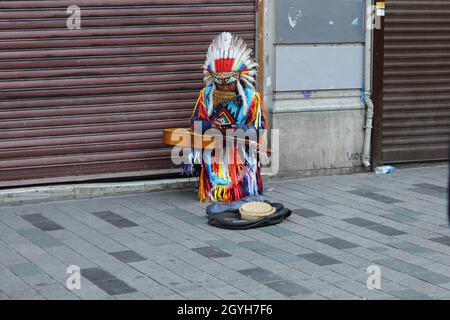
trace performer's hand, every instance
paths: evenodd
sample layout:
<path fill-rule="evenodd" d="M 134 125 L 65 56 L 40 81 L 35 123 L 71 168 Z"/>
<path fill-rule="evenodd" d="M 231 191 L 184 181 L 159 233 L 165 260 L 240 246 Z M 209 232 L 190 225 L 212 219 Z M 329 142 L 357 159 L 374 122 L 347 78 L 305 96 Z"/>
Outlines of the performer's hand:
<path fill-rule="evenodd" d="M 220 121 L 216 120 L 214 120 L 211 126 L 213 128 L 217 129 L 221 129 L 222 123 Z"/>
<path fill-rule="evenodd" d="M 249 141 L 249 145 L 251 148 L 255 148 L 255 150 L 258 146 L 258 143 L 255 141 Z"/>

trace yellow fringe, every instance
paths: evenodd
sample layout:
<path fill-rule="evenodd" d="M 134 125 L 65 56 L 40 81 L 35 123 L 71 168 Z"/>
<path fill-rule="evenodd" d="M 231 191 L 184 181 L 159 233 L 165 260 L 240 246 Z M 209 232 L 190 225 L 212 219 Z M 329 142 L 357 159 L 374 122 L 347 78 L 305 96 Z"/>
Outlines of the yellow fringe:
<path fill-rule="evenodd" d="M 208 200 L 204 189 L 204 173 L 202 169 L 199 180 L 199 185 L 198 198 L 200 202 L 204 202 Z"/>
<path fill-rule="evenodd" d="M 259 121 L 261 116 L 261 112 L 260 108 L 261 106 L 259 96 L 258 94 L 255 94 L 256 99 L 256 109 L 257 107 L 256 113 L 256 117 L 254 125 L 256 129 L 259 129 Z"/>
<path fill-rule="evenodd" d="M 230 186 L 216 186 L 214 189 L 214 196 L 215 200 L 222 202 L 229 202 L 229 194 Z"/>
<path fill-rule="evenodd" d="M 204 90 L 203 88 L 200 92 L 199 96 L 196 103 L 192 113 L 191 118 L 193 117 L 195 113 L 199 106 L 201 100 L 204 95 Z"/>
<path fill-rule="evenodd" d="M 256 92 L 255 94 L 252 101 L 252 102 L 254 105 L 255 109 L 253 113 L 253 117 L 252 118 L 247 120 L 248 125 L 249 124 L 253 124 L 254 125 L 256 129 L 260 129 L 258 127 L 260 115 L 260 104 L 261 104 L 259 95 Z"/>

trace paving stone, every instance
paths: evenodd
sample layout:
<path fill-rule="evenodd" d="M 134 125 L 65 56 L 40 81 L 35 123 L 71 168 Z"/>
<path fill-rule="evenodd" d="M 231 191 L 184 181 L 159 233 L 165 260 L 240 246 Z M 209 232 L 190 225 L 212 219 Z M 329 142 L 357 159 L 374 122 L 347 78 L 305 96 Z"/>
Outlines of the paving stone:
<path fill-rule="evenodd" d="M 368 227 L 379 225 L 381 225 L 377 223 L 366 219 L 360 218 L 351 218 L 347 219 L 342 219 L 342 221 L 361 227 L 367 228 Z"/>
<path fill-rule="evenodd" d="M 56 283 L 52 283 L 54 284 L 50 284 L 42 286 L 41 286 L 36 289 L 37 293 L 49 300 L 79 300 L 79 298 L 71 291 L 64 287 L 60 284 Z"/>
<path fill-rule="evenodd" d="M 372 247 L 368 248 L 368 249 L 378 252 L 382 252 L 380 253 L 388 251 L 389 249 L 385 247 Z"/>
<path fill-rule="evenodd" d="M 352 190 L 354 191 L 350 191 L 350 193 L 364 197 L 369 198 L 369 199 L 381 202 L 388 204 L 392 204 L 396 203 L 403 202 L 402 200 L 396 199 L 386 196 L 374 193 L 369 191 L 359 190 Z"/>
<path fill-rule="evenodd" d="M 31 214 L 29 215 L 22 215 L 21 217 L 32 224 L 36 227 L 44 231 L 49 231 L 61 230 L 65 229 L 53 221 L 47 218 L 40 214 Z"/>
<path fill-rule="evenodd" d="M 294 236 L 298 235 L 298 234 L 282 227 L 276 226 L 272 226 L 261 229 L 265 232 L 268 233 L 277 237 L 285 237 Z"/>
<path fill-rule="evenodd" d="M 258 282 L 263 283 L 271 282 L 276 281 L 282 280 L 282 278 L 269 271 L 262 268 L 254 268 L 252 269 L 242 270 L 238 272 L 242 274 L 249 277 Z"/>
<path fill-rule="evenodd" d="M 92 214 L 95 215 L 95 216 L 119 228 L 126 228 L 139 226 L 137 224 L 127 219 L 126 219 L 119 215 L 110 211 L 106 211 L 104 212 L 96 212 Z"/>
<path fill-rule="evenodd" d="M 231 257 L 215 258 L 215 262 L 216 261 L 234 270 L 241 270 L 250 269 L 256 266 L 252 263 L 236 257 L 233 256 Z"/>
<path fill-rule="evenodd" d="M 432 298 L 427 295 L 420 293 L 410 289 L 405 289 L 407 290 L 395 291 L 391 291 L 388 293 L 403 300 L 432 300 Z"/>
<path fill-rule="evenodd" d="M 31 241 L 31 240 L 39 238 L 43 238 L 48 236 L 49 235 L 41 230 L 34 228 L 24 228 L 22 229 L 18 229 L 17 232 L 21 235 L 27 239 Z"/>
<path fill-rule="evenodd" d="M 381 215 L 382 217 L 399 222 L 404 223 L 410 223 L 418 220 L 416 219 L 405 215 L 399 214 L 395 214 L 395 213 L 393 214 L 389 214 Z"/>
<path fill-rule="evenodd" d="M 400 241 L 402 242 L 398 242 L 387 244 L 390 246 L 413 254 L 420 253 L 429 252 L 433 252 L 430 249 L 423 247 L 417 245 L 406 241 Z"/>
<path fill-rule="evenodd" d="M 112 296 L 117 295 L 137 292 L 137 290 L 118 278 L 114 275 L 100 268 L 90 268 L 88 269 L 82 269 L 81 272 L 82 276 L 86 278 L 96 286 L 107 293 L 107 294 Z"/>
<path fill-rule="evenodd" d="M 385 190 L 381 188 L 375 187 L 372 185 L 369 186 L 364 184 L 359 184 L 352 186 L 352 189 L 367 191 L 372 192 L 378 193 L 376 192 L 381 192 L 385 191 Z"/>
<path fill-rule="evenodd" d="M 299 256 L 311 262 L 320 266 L 332 265 L 336 264 L 340 264 L 341 262 L 328 256 L 324 255 L 320 253 L 309 253 L 311 254 L 307 254 L 299 255 Z"/>
<path fill-rule="evenodd" d="M 183 217 L 195 216 L 193 214 L 189 212 L 179 208 L 173 208 L 175 209 L 170 209 L 164 210 L 162 211 L 170 215 L 178 218 Z"/>
<path fill-rule="evenodd" d="M 425 270 L 421 267 L 398 259 L 381 259 L 379 260 L 372 261 L 375 263 L 379 265 L 388 267 L 394 270 L 395 270 L 408 273 L 409 272 L 421 271 Z"/>
<path fill-rule="evenodd" d="M 428 239 L 434 242 L 442 244 L 448 246 L 450 246 L 450 237 L 448 236 L 442 236 L 444 237 L 440 237 Z"/>
<path fill-rule="evenodd" d="M 31 276 L 21 278 L 25 282 L 31 287 L 36 288 L 53 284 L 58 284 L 58 281 L 45 274 L 39 274 Z"/>
<path fill-rule="evenodd" d="M 4 266 L 9 265 L 22 263 L 26 263 L 27 261 L 23 256 L 19 254 L 11 248 L 3 247 L 2 247 L 0 243 L 0 266 L 2 265 Z"/>
<path fill-rule="evenodd" d="M 382 281 L 382 290 L 375 289 L 371 290 L 367 288 L 367 284 L 362 282 L 358 282 L 353 280 L 347 280 L 342 282 L 334 283 L 337 287 L 358 295 L 362 297 L 363 299 L 368 300 L 395 300 L 396 298 L 388 293 L 384 292 L 385 290 L 384 286 L 386 281 Z"/>
<path fill-rule="evenodd" d="M 51 221 L 42 221 L 44 222 L 40 222 L 34 223 L 34 226 L 44 231 L 49 231 L 64 230 L 64 228 L 57 224 Z"/>
<path fill-rule="evenodd" d="M 432 271 L 426 270 L 420 270 L 416 271 L 413 271 L 409 273 L 411 275 L 417 278 L 433 284 L 438 284 L 436 285 L 448 283 L 450 282 L 450 277 Z"/>
<path fill-rule="evenodd" d="M 137 290 L 121 280 L 117 279 L 113 279 L 109 280 L 101 281 L 96 281 L 94 284 L 108 294 L 113 296 L 116 295 L 120 295 L 137 292 Z"/>
<path fill-rule="evenodd" d="M 116 277 L 108 272 L 100 268 L 88 268 L 86 269 L 81 269 L 81 275 L 86 278 L 90 281 L 94 283 L 95 282 L 110 280 L 112 280 L 116 279 Z"/>
<path fill-rule="evenodd" d="M 413 186 L 421 188 L 429 189 L 443 193 L 447 193 L 448 190 L 447 187 L 444 187 L 428 183 L 421 183 L 419 184 L 414 184 Z"/>
<path fill-rule="evenodd" d="M 328 199 L 320 198 L 308 198 L 310 199 L 305 199 L 305 201 L 319 205 L 324 206 L 330 206 L 336 204 L 335 202 L 327 200 Z"/>
<path fill-rule="evenodd" d="M 294 209 L 293 208 L 292 213 L 300 216 L 306 218 L 310 218 L 323 216 L 323 214 L 316 212 L 315 211 L 303 208 L 299 209 Z"/>
<path fill-rule="evenodd" d="M 51 248 L 63 245 L 57 240 L 52 237 L 46 237 L 44 238 L 39 238 L 32 240 L 32 242 L 41 248 Z"/>
<path fill-rule="evenodd" d="M 45 232 L 41 230 L 32 228 L 34 229 L 21 229 L 17 230 L 20 235 L 21 235 L 36 245 L 41 248 L 50 248 L 62 245 L 60 242 Z"/>
<path fill-rule="evenodd" d="M 268 248 L 261 250 L 254 250 L 257 252 L 276 261 L 283 263 L 288 263 L 295 262 L 303 260 L 302 256 L 297 256 L 289 253 L 283 250 L 277 248 L 273 248 L 267 249 Z"/>
<path fill-rule="evenodd" d="M 146 258 L 140 255 L 136 252 L 132 250 L 128 250 L 126 251 L 122 251 L 109 253 L 113 256 L 119 260 L 125 263 L 127 263 L 138 262 L 147 260 Z"/>
<path fill-rule="evenodd" d="M 127 228 L 139 226 L 137 224 L 127 219 L 119 219 L 117 220 L 109 220 L 108 222 L 115 226 L 119 228 Z"/>
<path fill-rule="evenodd" d="M 328 286 L 326 287 L 318 290 L 313 293 L 319 294 L 329 299 L 336 300 L 361 300 L 364 298 L 359 295 L 354 294 L 347 291 L 343 289 L 333 286 Z"/>
<path fill-rule="evenodd" d="M 349 219 L 345 219 L 341 220 L 344 221 L 354 225 L 372 230 L 388 236 L 394 236 L 406 234 L 405 232 L 371 221 L 366 219 L 360 218 L 351 218 Z"/>
<path fill-rule="evenodd" d="M 445 192 L 435 190 L 421 187 L 418 187 L 409 189 L 410 190 L 417 193 L 434 197 L 441 199 L 446 199 L 447 197 L 447 193 Z"/>
<path fill-rule="evenodd" d="M 29 214 L 25 215 L 21 215 L 22 218 L 27 221 L 33 224 L 34 223 L 46 221 L 48 221 L 48 218 L 40 214 Z"/>
<path fill-rule="evenodd" d="M 290 281 L 282 280 L 282 281 L 267 282 L 265 285 L 278 292 L 288 297 L 291 297 L 300 294 L 310 294 L 311 292 L 307 289 L 298 284 L 295 283 Z"/>
<path fill-rule="evenodd" d="M 315 293 L 309 293 L 311 294 L 307 294 L 303 295 L 301 294 L 294 296 L 290 297 L 291 300 L 301 300 L 314 301 L 325 300 L 329 300 L 329 299 L 325 297 Z"/>
<path fill-rule="evenodd" d="M 196 225 L 203 224 L 207 223 L 207 217 L 205 216 L 198 216 L 194 214 L 184 210 L 177 208 L 176 209 L 172 209 L 164 210 L 164 212 L 175 218 L 183 221 L 192 225 Z"/>
<path fill-rule="evenodd" d="M 148 260 L 148 261 L 137 262 L 130 264 L 133 268 L 139 271 L 154 280 L 155 280 L 164 285 L 175 282 L 183 282 L 185 279 L 171 271 L 161 266 L 154 262 Z M 207 266 L 208 265 L 204 265 L 206 270 Z"/>
<path fill-rule="evenodd" d="M 286 300 L 287 298 L 286 296 L 278 292 L 266 286 L 264 290 L 253 290 L 249 291 L 249 293 L 254 299 L 252 300 Z"/>
<path fill-rule="evenodd" d="M 9 298 L 4 292 L 0 291 L 0 301 L 3 300 L 9 300 Z"/>
<path fill-rule="evenodd" d="M 138 292 L 131 292 L 133 293 L 128 293 L 115 295 L 115 298 L 119 300 L 136 300 L 138 301 L 149 300 L 149 298 L 142 294 Z"/>
<path fill-rule="evenodd" d="M 2 281 L 0 281 L 0 290 L 8 294 L 8 291 L 17 291 L 24 290 L 28 288 L 30 288 L 24 280 L 24 278 L 21 278 L 15 275 L 15 274 L 5 267 L 5 269 L 2 269 L 0 273 L 0 278 L 1 276 Z"/>
<path fill-rule="evenodd" d="M 252 300 L 252 296 L 235 287 L 231 285 L 226 284 L 222 286 L 214 288 L 207 290 L 210 292 L 221 299 L 230 300 Z"/>
<path fill-rule="evenodd" d="M 318 240 L 318 242 L 328 245 L 332 247 L 340 250 L 345 249 L 355 248 L 359 246 L 358 245 L 344 240 L 339 238 L 333 237 L 329 237 L 331 238 L 327 238 Z"/>
<path fill-rule="evenodd" d="M 42 274 L 42 271 L 35 265 L 31 263 L 19 263 L 21 264 L 16 264 L 7 266 L 8 269 L 17 276 L 20 277 L 27 277 Z"/>
<path fill-rule="evenodd" d="M 210 246 L 208 247 L 197 248 L 191 249 L 194 251 L 208 258 L 215 258 L 230 257 L 231 255 L 215 247 Z"/>
<path fill-rule="evenodd" d="M 45 298 L 40 294 L 31 288 L 29 288 L 25 290 L 21 290 L 15 291 L 17 290 L 6 292 L 6 293 L 10 300 L 45 300 Z"/>
<path fill-rule="evenodd" d="M 387 236 L 396 236 L 408 234 L 406 232 L 393 228 L 383 225 L 376 225 L 378 226 L 372 226 L 367 228 L 374 231 L 375 231 Z"/>
<path fill-rule="evenodd" d="M 206 241 L 207 243 L 213 247 L 215 247 L 224 250 L 231 250 L 238 249 L 241 247 L 236 242 L 226 239 L 222 239 L 220 240 L 216 240 Z"/>
<path fill-rule="evenodd" d="M 93 212 L 92 214 L 97 217 L 101 219 L 106 221 L 109 220 L 118 220 L 123 219 L 123 217 L 117 214 L 110 211 L 104 211 L 100 212 Z"/>
<path fill-rule="evenodd" d="M 408 209 L 407 208 L 395 207 L 396 208 L 388 209 L 388 211 L 406 216 L 413 217 L 417 217 L 425 215 L 425 213 Z"/>
<path fill-rule="evenodd" d="M 239 245 L 248 249 L 253 250 L 270 250 L 272 247 L 263 242 L 257 241 L 247 241 L 245 242 L 240 242 Z"/>

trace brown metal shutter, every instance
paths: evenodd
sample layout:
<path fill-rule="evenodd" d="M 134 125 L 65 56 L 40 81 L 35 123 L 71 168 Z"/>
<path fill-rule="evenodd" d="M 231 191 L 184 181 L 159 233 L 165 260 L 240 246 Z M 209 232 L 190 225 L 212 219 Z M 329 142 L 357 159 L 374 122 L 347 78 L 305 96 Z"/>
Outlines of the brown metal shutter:
<path fill-rule="evenodd" d="M 450 1 L 387 0 L 386 5 L 386 16 L 384 22 L 384 67 L 382 97 L 381 145 L 380 162 L 400 162 L 442 160 L 448 158 L 448 149 L 450 129 Z"/>
<path fill-rule="evenodd" d="M 202 83 L 201 67 L 209 43 L 219 32 L 228 31 L 237 33 L 244 37 L 252 48 L 256 43 L 255 0 L 82 0 L 74 1 L 58 0 L 54 1 L 0 1 L 0 187 L 53 182 L 77 181 L 128 176 L 141 176 L 175 171 L 175 167 L 170 160 L 170 148 L 161 144 L 162 129 L 169 127 L 186 127 Z M 74 3 L 81 8 L 81 30 L 69 30 L 66 25 L 68 15 L 66 8 Z"/>

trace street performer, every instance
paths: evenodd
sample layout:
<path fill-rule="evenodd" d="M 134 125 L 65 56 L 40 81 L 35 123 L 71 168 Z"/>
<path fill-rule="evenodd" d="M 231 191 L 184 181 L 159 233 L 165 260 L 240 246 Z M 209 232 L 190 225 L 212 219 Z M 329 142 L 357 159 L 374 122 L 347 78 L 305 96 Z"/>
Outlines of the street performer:
<path fill-rule="evenodd" d="M 202 202 L 233 202 L 247 196 L 261 194 L 263 189 L 258 158 L 258 147 L 262 141 L 261 129 L 269 129 L 267 117 L 260 94 L 254 89 L 257 64 L 252 56 L 252 50 L 247 48 L 243 39 L 225 31 L 212 41 L 206 56 L 206 61 L 203 67 L 205 87 L 201 91 L 191 117 L 191 129 L 200 128 L 201 133 L 213 129 L 224 131 L 224 129 L 241 130 L 245 132 L 254 131 L 257 137 L 256 143 L 245 144 L 235 142 L 225 148 L 222 153 L 214 152 L 205 157 L 201 154 L 201 150 L 191 149 L 191 153 L 183 163 L 183 173 L 199 177 L 198 199 Z"/>

